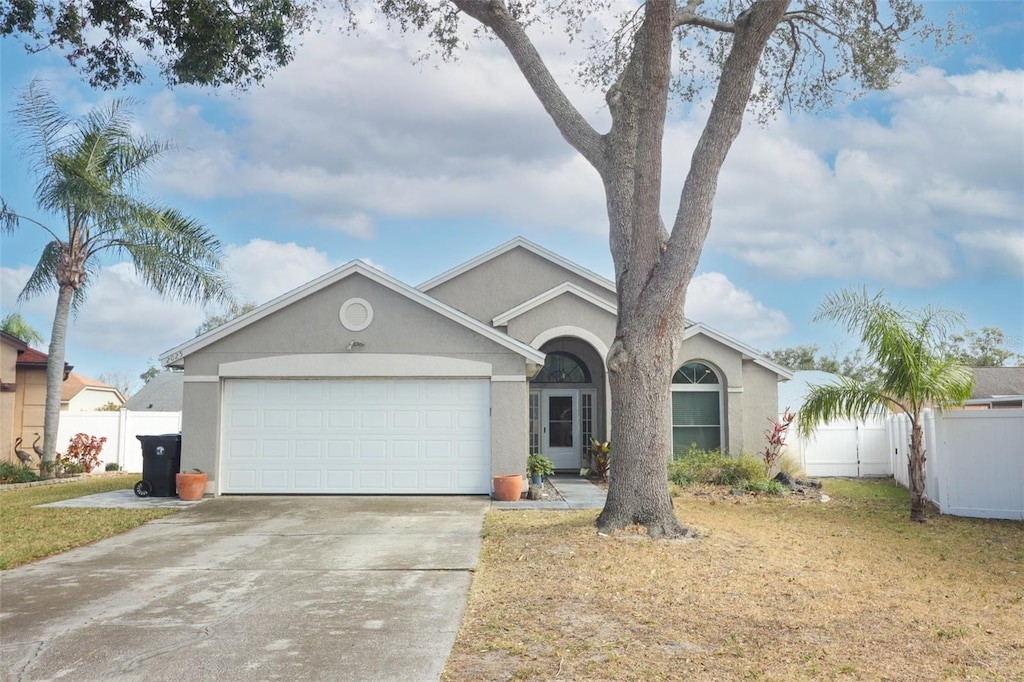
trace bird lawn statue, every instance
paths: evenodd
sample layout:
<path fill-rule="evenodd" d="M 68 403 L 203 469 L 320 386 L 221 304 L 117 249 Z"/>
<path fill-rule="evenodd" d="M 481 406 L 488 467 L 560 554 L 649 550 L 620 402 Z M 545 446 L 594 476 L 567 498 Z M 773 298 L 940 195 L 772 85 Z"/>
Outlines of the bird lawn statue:
<path fill-rule="evenodd" d="M 24 440 L 18 436 L 15 441 L 14 447 L 16 456 L 24 465 L 30 464 L 32 460 L 31 455 L 27 452 L 18 448 Z"/>
<path fill-rule="evenodd" d="M 41 437 L 39 433 L 34 433 L 36 437 L 32 445 L 33 450 L 41 462 L 43 459 L 44 453 L 42 449 L 37 445 Z"/>

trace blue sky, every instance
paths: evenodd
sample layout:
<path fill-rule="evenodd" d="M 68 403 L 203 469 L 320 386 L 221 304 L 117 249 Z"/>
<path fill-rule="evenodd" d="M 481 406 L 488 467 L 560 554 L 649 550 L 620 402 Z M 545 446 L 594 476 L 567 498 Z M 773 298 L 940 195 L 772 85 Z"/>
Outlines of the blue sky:
<path fill-rule="evenodd" d="M 413 286 L 519 234 L 610 278 L 612 270 L 601 186 L 595 174 L 561 139 L 498 45 L 483 45 L 458 64 L 414 64 L 418 43 L 372 26 L 356 40 L 328 31 L 306 37 L 295 62 L 252 92 L 168 89 L 156 81 L 116 94 L 90 90 L 58 55 L 26 55 L 15 41 L 0 41 L 3 122 L 1 194 L 16 210 L 33 215 L 32 188 L 8 124 L 16 93 L 33 77 L 44 78 L 65 107 L 79 113 L 112 96 L 134 96 L 140 129 L 181 146 L 156 169 L 144 190 L 202 220 L 224 242 L 239 299 L 264 302 L 354 258 L 363 258 Z M 722 171 L 712 230 L 689 294 L 686 313 L 760 349 L 811 343 L 844 355 L 856 346 L 836 329 L 810 321 L 824 294 L 845 285 L 884 288 L 891 299 L 916 307 L 931 304 L 962 311 L 969 327 L 1000 326 L 1013 350 L 1024 353 L 1024 2 L 1020 2 L 966 2 L 964 18 L 975 41 L 937 55 L 922 48 L 927 63 L 904 75 L 895 88 L 817 115 L 784 112 L 764 128 L 749 120 Z M 140 286 L 128 265 L 108 263 L 69 333 L 68 361 L 87 376 L 115 373 L 136 377 L 160 353 L 190 338 L 204 317 L 203 309 L 161 300 Z M 43 232 L 28 226 L 2 241 L 0 305 L 4 314 L 18 309 L 48 339 L 54 298 L 17 303 L 16 297 L 45 243 Z M 698 106 L 674 113 L 666 134 L 665 211 L 669 220 L 705 110 Z M 558 36 L 537 36 L 538 44 L 581 111 L 602 131 L 607 127 L 602 95 L 571 84 L 571 55 L 563 55 Z M 927 13 L 940 20 L 954 5 L 929 1 Z"/>

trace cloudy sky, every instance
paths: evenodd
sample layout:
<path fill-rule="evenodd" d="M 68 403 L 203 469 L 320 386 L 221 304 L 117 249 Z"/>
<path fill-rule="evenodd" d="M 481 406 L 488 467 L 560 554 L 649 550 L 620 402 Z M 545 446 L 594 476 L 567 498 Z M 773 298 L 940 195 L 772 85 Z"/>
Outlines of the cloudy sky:
<path fill-rule="evenodd" d="M 494 44 L 474 49 L 459 64 L 415 63 L 418 43 L 370 26 L 358 39 L 327 30 L 306 37 L 294 63 L 252 92 L 169 89 L 156 82 L 121 92 L 137 99 L 139 128 L 182 147 L 156 169 L 144 190 L 202 220 L 223 241 L 238 299 L 262 303 L 354 258 L 363 258 L 413 286 L 519 234 L 606 276 L 612 276 L 603 195 L 596 174 L 562 141 L 507 56 Z M 784 112 L 766 126 L 748 120 L 723 169 L 710 237 L 688 295 L 687 314 L 760 349 L 810 343 L 843 354 L 856 346 L 834 328 L 811 322 L 816 306 L 829 290 L 866 284 L 909 306 L 938 305 L 964 312 L 969 327 L 1000 326 L 1017 353 L 1024 347 L 1024 3 L 966 2 L 965 16 L 974 42 L 931 55 L 890 90 L 818 115 Z M 83 374 L 138 374 L 161 353 L 193 336 L 205 310 L 162 300 L 140 285 L 130 265 L 108 262 L 69 332 L 68 359 Z M 43 78 L 65 107 L 79 113 L 113 95 L 88 89 L 58 55 L 25 55 L 18 43 L 0 40 L 3 102 L 2 195 L 15 209 L 46 222 L 56 218 L 32 212 L 32 187 L 8 118 L 18 92 L 34 77 Z M 2 241 L 1 312 L 19 311 L 48 339 L 55 298 L 16 300 L 45 243 L 44 232 L 28 225 Z M 665 213 L 670 216 L 707 108 L 699 105 L 675 110 L 666 133 Z M 571 84 L 571 62 L 557 35 L 535 38 L 577 105 L 601 132 L 608 128 L 602 95 Z M 952 4 L 927 2 L 928 14 L 942 20 Z"/>

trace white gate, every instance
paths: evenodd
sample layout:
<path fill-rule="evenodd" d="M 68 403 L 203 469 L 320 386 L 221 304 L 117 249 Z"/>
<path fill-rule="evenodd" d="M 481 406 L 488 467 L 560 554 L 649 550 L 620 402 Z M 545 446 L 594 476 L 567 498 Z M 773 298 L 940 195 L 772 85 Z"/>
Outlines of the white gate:
<path fill-rule="evenodd" d="M 879 419 L 866 422 L 839 420 L 819 426 L 809 438 L 805 439 L 792 434 L 787 439 L 787 446 L 790 454 L 799 456 L 806 474 L 813 477 L 883 477 L 892 475 L 885 421 Z"/>

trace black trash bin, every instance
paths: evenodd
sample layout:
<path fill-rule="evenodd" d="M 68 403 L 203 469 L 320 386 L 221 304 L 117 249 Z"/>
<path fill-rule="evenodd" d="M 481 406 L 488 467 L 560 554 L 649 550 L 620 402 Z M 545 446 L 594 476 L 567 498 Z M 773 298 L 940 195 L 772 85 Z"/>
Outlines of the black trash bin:
<path fill-rule="evenodd" d="M 181 434 L 165 434 L 163 435 L 138 435 L 137 439 L 141 442 L 143 461 L 142 479 L 134 487 L 135 494 L 140 497 L 172 497 L 176 495 L 176 475 L 179 471 Z"/>

